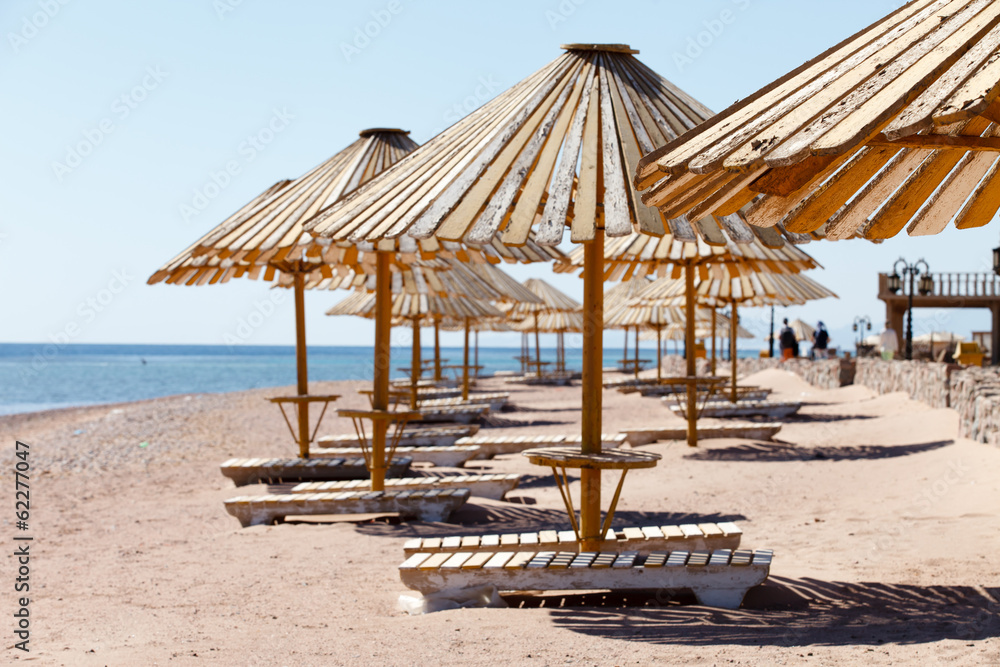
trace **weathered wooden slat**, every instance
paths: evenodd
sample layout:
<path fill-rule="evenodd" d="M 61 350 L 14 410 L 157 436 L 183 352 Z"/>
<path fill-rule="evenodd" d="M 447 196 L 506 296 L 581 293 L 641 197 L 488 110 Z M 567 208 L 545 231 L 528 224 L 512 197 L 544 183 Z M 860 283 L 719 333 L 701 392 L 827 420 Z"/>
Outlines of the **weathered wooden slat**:
<path fill-rule="evenodd" d="M 803 132 L 799 133 L 767 158 L 768 163 L 774 165 L 811 153 L 818 154 L 838 153 L 850 146 L 857 145 L 898 112 L 916 91 L 952 66 L 964 54 L 966 45 L 991 29 L 1000 15 L 1000 5 L 984 0 L 971 4 L 955 15 L 942 22 L 941 26 L 904 55 L 891 63 L 880 77 L 882 84 L 865 86 L 853 93 L 838 110 L 832 112 Z"/>
<path fill-rule="evenodd" d="M 967 0 L 946 0 L 926 8 L 870 42 L 785 98 L 765 109 L 742 129 L 720 142 L 690 162 L 689 169 L 701 173 L 724 167 L 728 170 L 744 171 L 756 165 L 764 158 L 769 166 L 790 166 L 802 159 L 782 162 L 776 160 L 768 153 L 805 128 L 813 127 L 817 119 L 825 119 L 832 109 L 842 108 L 844 102 L 839 100 L 861 85 L 878 79 L 878 64 L 891 61 L 934 28 L 924 20 L 933 11 L 953 10 Z"/>
<path fill-rule="evenodd" d="M 906 5 L 876 24 L 853 35 L 726 110 L 712 118 L 697 129 L 692 135 L 667 145 L 644 157 L 639 166 L 638 176 L 644 176 L 648 171 L 659 170 L 666 173 L 683 172 L 689 161 L 696 156 L 706 153 L 708 148 L 745 126 L 749 122 L 760 117 L 766 110 L 771 109 L 822 74 L 836 67 L 849 57 L 897 27 L 919 12 L 931 12 L 945 5 L 946 0 L 924 0 Z"/>
<path fill-rule="evenodd" d="M 947 113 L 939 113 L 939 109 L 951 99 L 971 76 L 980 71 L 991 61 L 1000 60 L 1000 26 L 997 26 L 981 39 L 946 72 L 925 90 L 886 127 L 885 134 L 889 140 L 895 140 L 931 128 L 934 124 L 934 117 L 943 118 L 951 117 L 953 122 L 972 118 L 977 112 L 956 113 L 958 109 L 951 107 Z M 995 78 L 988 82 L 980 80 L 979 86 L 986 86 L 977 90 L 977 96 L 981 96 L 982 111 L 986 107 L 985 98 L 1000 79 Z M 995 75 L 1000 76 L 1000 66 L 993 71 Z M 974 100 L 964 100 L 963 103 L 976 104 Z"/>

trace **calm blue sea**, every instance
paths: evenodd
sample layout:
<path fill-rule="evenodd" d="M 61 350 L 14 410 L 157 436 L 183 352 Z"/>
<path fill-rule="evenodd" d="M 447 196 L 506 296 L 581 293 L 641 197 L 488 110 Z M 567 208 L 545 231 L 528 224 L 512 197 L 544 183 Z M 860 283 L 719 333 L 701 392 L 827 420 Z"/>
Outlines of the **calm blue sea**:
<path fill-rule="evenodd" d="M 292 385 L 296 382 L 294 348 L 288 346 L 102 345 L 0 344 L 0 415 L 58 408 L 139 400 L 178 394 L 235 391 L 266 387 Z M 371 379 L 372 349 L 363 347 L 309 347 L 309 381 Z M 517 348 L 479 348 L 479 363 L 485 366 L 484 373 L 518 369 Z M 393 348 L 393 367 L 409 365 L 410 349 Z M 566 346 L 567 365 L 571 368 L 580 368 L 581 350 Z M 607 348 L 604 355 L 604 366 L 613 366 L 621 356 L 621 349 Z M 443 348 L 442 356 L 456 363 L 461 360 L 462 348 Z M 655 354 L 655 348 L 647 344 L 641 352 L 645 359 Z M 554 349 L 542 349 L 543 359 L 554 360 Z M 740 351 L 740 356 L 755 356 L 757 351 Z M 424 348 L 425 358 L 432 358 L 433 350 Z M 394 376 L 402 376 L 401 372 L 394 370 Z"/>

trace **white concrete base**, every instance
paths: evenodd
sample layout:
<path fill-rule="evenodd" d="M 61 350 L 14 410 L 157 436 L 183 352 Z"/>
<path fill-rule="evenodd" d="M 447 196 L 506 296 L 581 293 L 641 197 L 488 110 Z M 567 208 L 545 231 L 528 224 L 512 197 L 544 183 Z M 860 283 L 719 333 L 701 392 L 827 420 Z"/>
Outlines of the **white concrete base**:
<path fill-rule="evenodd" d="M 712 552 L 710 564 L 700 565 L 662 565 L 655 567 L 636 565 L 619 566 L 617 561 L 611 566 L 599 567 L 567 565 L 564 559 L 559 567 L 520 563 L 512 567 L 502 564 L 502 557 L 471 568 L 465 566 L 471 555 L 462 553 L 445 555 L 416 554 L 399 568 L 401 580 L 407 587 L 425 594 L 491 585 L 502 591 L 665 590 L 673 591 L 691 590 L 701 605 L 737 610 L 749 589 L 764 582 L 769 574 L 771 551 L 754 552 L 752 562 L 744 565 L 729 565 L 725 551 Z M 516 562 L 515 554 L 511 553 L 509 562 Z"/>

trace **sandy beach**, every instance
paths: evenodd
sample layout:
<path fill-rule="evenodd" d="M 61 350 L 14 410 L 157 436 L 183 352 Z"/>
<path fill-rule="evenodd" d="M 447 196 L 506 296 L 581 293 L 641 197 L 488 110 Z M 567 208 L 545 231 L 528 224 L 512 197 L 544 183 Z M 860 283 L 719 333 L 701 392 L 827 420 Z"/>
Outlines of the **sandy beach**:
<path fill-rule="evenodd" d="M 808 403 L 770 443 L 713 439 L 692 450 L 679 441 L 645 446 L 664 456 L 658 468 L 634 472 L 627 482 L 615 525 L 731 520 L 742 525 L 745 546 L 776 550 L 769 583 L 751 591 L 738 612 L 704 608 L 685 598 L 668 601 L 609 594 L 509 596 L 509 609 L 463 609 L 409 617 L 398 607 L 403 540 L 415 536 L 566 527 L 561 502 L 552 479 L 518 455 L 471 463 L 470 468 L 524 473 L 522 484 L 503 503 L 474 498 L 449 524 L 405 523 L 383 517 L 363 522 L 307 520 L 242 530 L 221 504 L 236 491 L 217 466 L 231 456 L 290 456 L 294 446 L 276 410 L 263 401 L 274 390 L 172 397 L 149 401 L 0 418 L 5 466 L 12 465 L 14 438 L 30 443 L 33 468 L 32 652 L 13 659 L 55 665 L 181 665 L 484 664 L 589 665 L 672 664 L 741 665 L 1000 664 L 1000 579 L 995 556 L 1000 548 L 1000 450 L 956 437 L 957 418 L 951 410 L 933 410 L 900 394 L 877 396 L 862 386 L 819 391 L 788 372 L 769 370 L 746 380 L 772 388 L 777 398 L 798 398 Z M 480 433 L 574 433 L 579 431 L 579 387 L 531 389 L 487 379 L 481 388 L 511 390 L 515 410 L 494 415 Z M 605 431 L 679 421 L 655 400 L 605 391 Z M 338 407 L 362 406 L 358 382 L 318 383 L 312 390 L 345 394 Z M 325 432 L 347 433 L 350 422 L 331 418 Z"/>

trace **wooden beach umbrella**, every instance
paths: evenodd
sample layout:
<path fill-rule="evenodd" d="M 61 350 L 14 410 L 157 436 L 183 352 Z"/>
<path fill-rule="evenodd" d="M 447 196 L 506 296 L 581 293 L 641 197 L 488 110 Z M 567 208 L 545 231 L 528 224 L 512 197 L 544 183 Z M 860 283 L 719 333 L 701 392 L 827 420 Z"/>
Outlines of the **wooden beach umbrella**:
<path fill-rule="evenodd" d="M 493 307 L 491 303 L 518 304 L 531 302 L 542 303 L 536 295 L 498 268 L 488 263 L 466 264 L 454 259 L 439 260 L 419 260 L 404 270 L 397 268 L 391 275 L 390 289 L 393 294 L 415 297 L 429 297 L 428 301 L 414 301 L 408 308 L 406 317 L 413 322 L 413 363 L 411 367 L 411 409 L 416 410 L 417 387 L 422 367 L 420 357 L 420 323 L 425 316 L 433 319 L 435 326 L 435 367 L 440 366 L 440 346 L 437 334 L 440 320 L 450 318 L 464 322 L 466 328 L 462 386 L 463 398 L 468 399 L 469 377 L 469 335 L 471 324 L 476 319 L 503 318 L 503 312 Z M 355 274 L 349 282 L 352 286 L 372 292 L 378 292 L 376 275 Z M 337 277 L 321 281 L 317 286 L 330 288 L 344 286 Z M 490 306 L 489 310 L 475 310 L 478 303 Z M 465 302 L 458 297 L 466 297 L 473 301 Z M 399 304 L 400 309 L 407 304 Z"/>
<path fill-rule="evenodd" d="M 700 235 L 695 235 L 690 224 L 683 236 L 672 234 L 657 237 L 640 233 L 613 239 L 605 245 L 603 257 L 605 279 L 630 280 L 637 276 L 656 275 L 683 278 L 683 287 L 686 331 L 685 337 L 688 429 L 687 440 L 689 446 L 697 446 L 697 399 L 696 366 L 694 353 L 696 316 L 695 277 L 708 278 L 710 269 L 726 271 L 729 276 L 743 277 L 756 273 L 793 274 L 820 266 L 809 255 L 792 244 L 796 242 L 808 242 L 812 237 L 790 234 L 782 228 L 756 230 L 746 224 L 739 213 L 723 218 L 713 218 L 700 225 Z M 572 271 L 584 266 L 586 258 L 579 248 L 570 253 L 568 261 L 556 265 L 556 272 Z M 686 223 L 686 218 L 670 221 L 680 230 Z"/>
<path fill-rule="evenodd" d="M 584 340 L 582 458 L 601 454 L 603 279 L 604 239 L 631 235 L 635 229 L 655 234 L 680 234 L 695 239 L 691 226 L 703 224 L 700 219 L 676 221 L 642 205 L 628 178 L 640 154 L 671 140 L 710 117 L 711 111 L 635 59 L 635 52 L 625 45 L 568 45 L 566 53 L 426 143 L 408 159 L 316 218 L 308 227 L 313 234 L 333 240 L 388 242 L 407 236 L 462 241 L 473 246 L 498 240 L 517 247 L 535 230 L 539 244 L 557 246 L 569 226 L 571 242 L 583 244 L 586 252 L 584 275 Z M 584 548 L 595 548 L 601 535 L 600 468 L 589 463 L 580 471 L 583 500 L 579 530 Z M 613 502 L 605 522 L 613 516 Z"/>
<path fill-rule="evenodd" d="M 961 230 L 987 225 L 1000 209 L 1000 20 L 1000 3 L 983 0 L 917 0 L 907 4 L 720 113 L 713 121 L 648 153 L 638 164 L 635 180 L 648 204 L 684 211 L 692 207 L 721 213 L 746 207 L 749 222 L 762 226 L 781 224 L 795 232 L 823 231 L 832 240 L 856 235 L 885 240 L 905 229 L 912 236 L 937 234 L 950 224 Z M 994 310 L 994 363 L 1000 363 L 1000 308 Z"/>
<path fill-rule="evenodd" d="M 533 302 L 522 301 L 514 304 L 507 312 L 508 318 L 516 322 L 528 319 L 530 315 L 580 312 L 581 304 L 545 281 L 540 279 L 533 278 L 525 281 L 522 285 L 537 297 L 537 301 Z M 542 330 L 539 328 L 540 318 L 531 316 L 530 321 L 534 324 L 536 376 L 542 377 L 541 366 L 539 336 Z M 532 330 L 521 328 L 525 332 Z M 563 347 L 560 341 L 559 348 Z"/>
<path fill-rule="evenodd" d="M 720 215 L 746 206 L 749 223 L 767 227 L 780 223 L 793 232 L 810 232 L 824 226 L 828 238 L 845 238 L 859 232 L 869 239 L 885 239 L 906 228 L 910 235 L 937 234 L 951 221 L 960 229 L 988 224 L 1000 207 L 1000 140 L 997 127 L 1000 75 L 1000 4 L 986 0 L 917 0 L 907 4 L 715 116 L 712 121 L 648 153 L 639 163 L 635 180 L 648 204 L 684 211 L 696 206 Z"/>
<path fill-rule="evenodd" d="M 468 328 L 474 336 L 474 354 L 473 367 L 476 371 L 475 376 L 478 377 L 480 368 L 479 359 L 479 334 L 481 331 L 494 332 L 509 332 L 514 330 L 504 321 L 493 319 L 479 319 L 463 321 L 442 318 L 439 325 L 441 330 L 450 331 L 460 331 L 464 332 Z"/>
<path fill-rule="evenodd" d="M 621 285 L 633 285 L 637 288 L 622 294 L 617 306 L 606 312 L 605 319 L 605 326 L 611 328 L 626 328 L 633 327 L 636 333 L 635 340 L 635 378 L 638 379 L 640 329 L 650 329 L 654 331 L 657 345 L 657 382 L 662 381 L 662 355 L 661 334 L 665 328 L 686 322 L 686 315 L 681 308 L 667 307 L 650 302 L 634 303 L 633 299 L 651 284 L 649 280 L 642 278 L 629 281 Z M 700 309 L 695 316 L 705 316 Z"/>
<path fill-rule="evenodd" d="M 566 333 L 583 333 L 583 312 L 579 309 L 574 311 L 542 311 L 530 313 L 522 320 L 512 324 L 510 329 L 527 333 L 532 332 L 553 333 L 557 335 L 557 353 L 556 368 L 557 372 L 565 372 L 566 368 L 564 339 Z"/>
<path fill-rule="evenodd" d="M 794 274 L 770 274 L 762 272 L 749 272 L 733 278 L 727 267 L 711 266 L 706 278 L 697 280 L 693 286 L 696 301 L 713 308 L 731 304 L 732 310 L 730 321 L 731 401 L 736 402 L 737 387 L 736 383 L 737 361 L 736 347 L 738 320 L 738 308 L 741 304 L 754 306 L 775 305 L 789 306 L 803 304 L 808 301 L 830 297 L 836 298 L 836 294 L 802 273 Z M 666 278 L 655 281 L 634 299 L 633 303 L 681 304 L 687 302 L 692 291 L 685 281 Z"/>
<path fill-rule="evenodd" d="M 480 299 L 454 294 L 443 296 L 433 294 L 416 296 L 404 293 L 393 296 L 391 307 L 392 320 L 409 322 L 413 328 L 411 369 L 411 386 L 410 409 L 417 410 L 417 388 L 421 370 L 419 322 L 426 317 L 439 317 L 465 323 L 465 358 L 463 378 L 463 398 L 468 398 L 469 336 L 469 323 L 474 320 L 494 319 L 503 320 L 504 313 L 489 303 Z M 355 315 L 373 319 L 377 317 L 377 293 L 360 291 L 352 294 L 327 311 L 326 315 Z"/>
<path fill-rule="evenodd" d="M 603 299 L 606 305 L 604 313 L 604 328 L 622 328 L 624 332 L 623 362 L 628 359 L 628 336 L 630 327 L 634 328 L 635 336 L 635 378 L 638 379 L 639 363 L 639 349 L 640 323 L 630 321 L 622 323 L 621 312 L 624 308 L 627 301 L 635 297 L 650 281 L 646 278 L 638 278 L 634 280 L 626 280 L 605 290 Z"/>
<path fill-rule="evenodd" d="M 192 285 L 223 283 L 234 277 L 274 279 L 277 274 L 287 276 L 295 290 L 297 394 L 302 401 L 296 403 L 298 415 L 298 441 L 301 457 L 308 457 L 309 440 L 308 381 L 304 304 L 304 286 L 307 276 L 323 267 L 327 260 L 319 253 L 320 247 L 303 229 L 303 222 L 402 158 L 417 146 L 404 130 L 375 128 L 362 131 L 356 141 L 298 179 L 278 182 L 214 228 L 152 275 L 147 282 Z"/>

